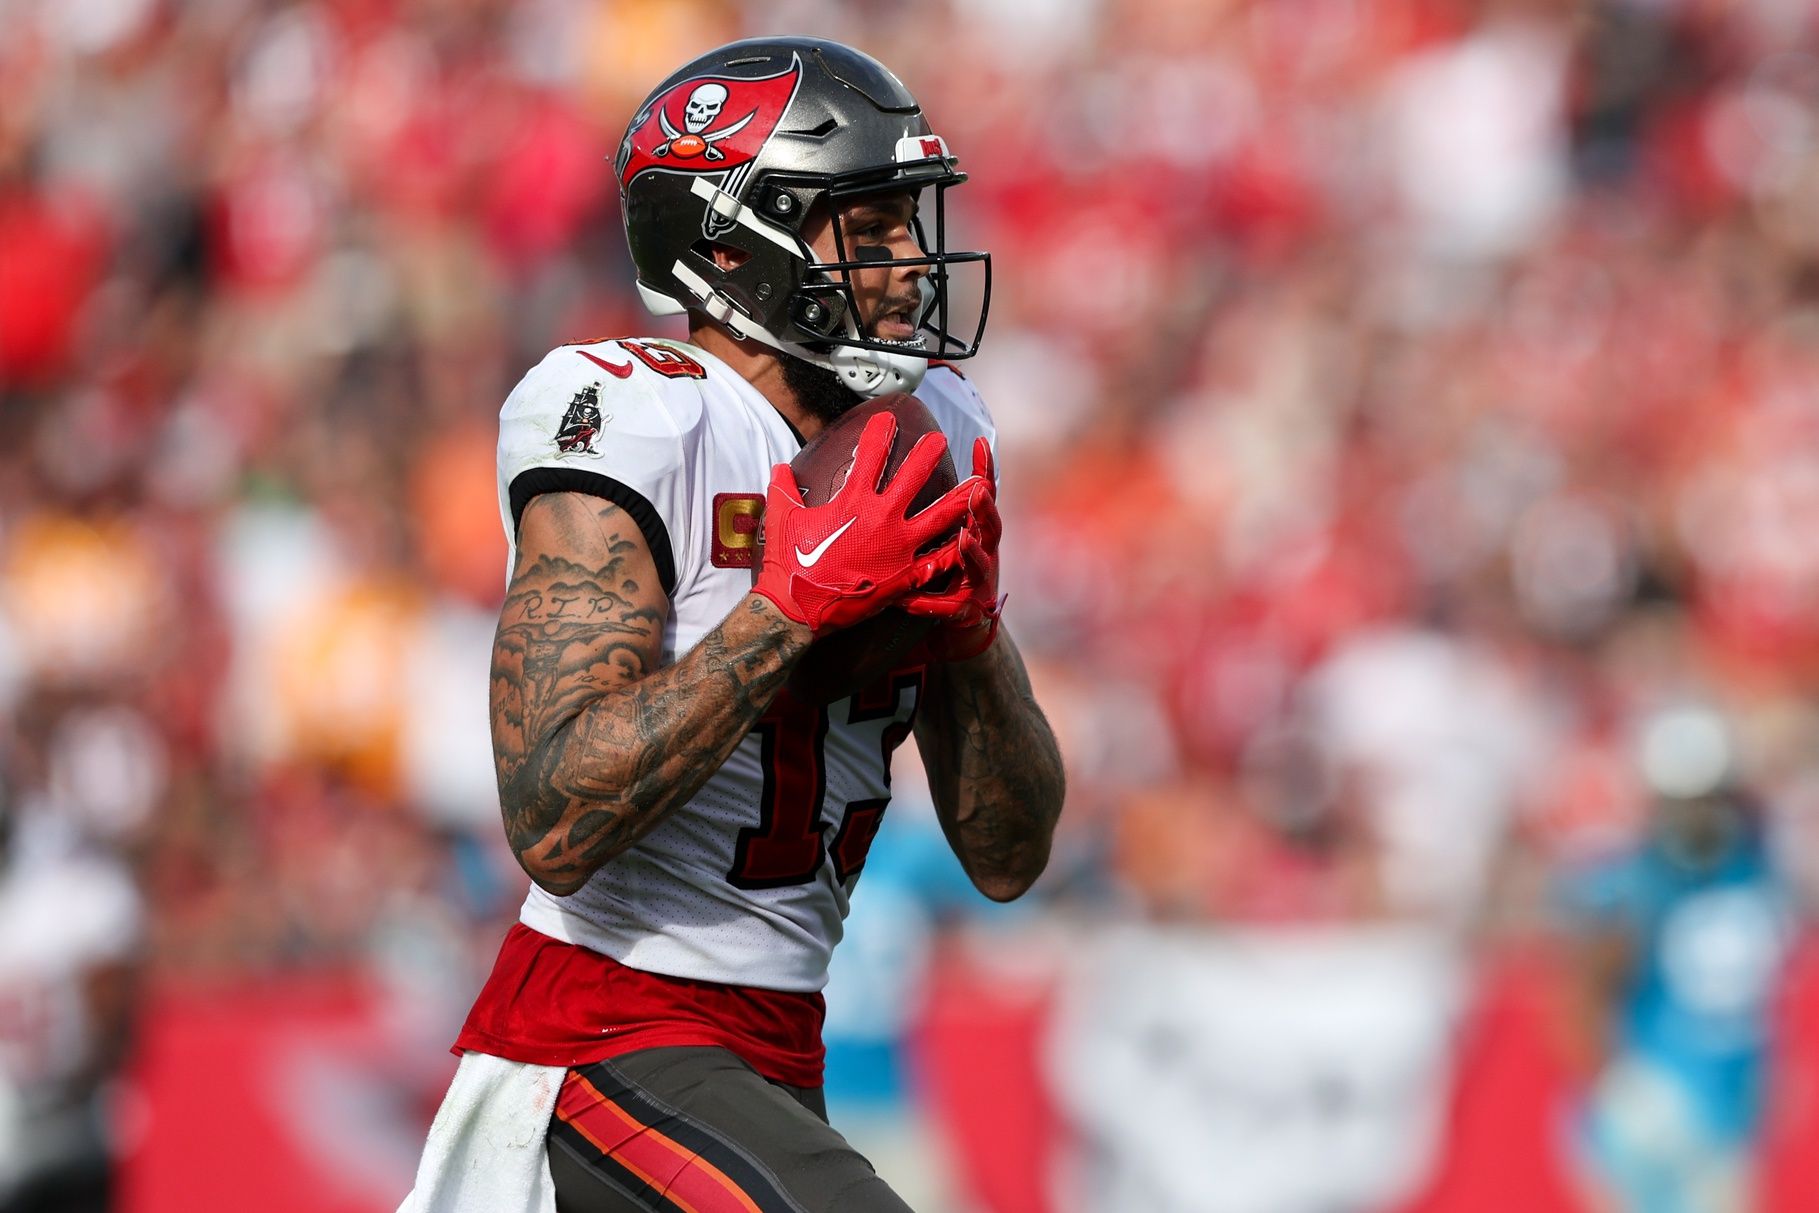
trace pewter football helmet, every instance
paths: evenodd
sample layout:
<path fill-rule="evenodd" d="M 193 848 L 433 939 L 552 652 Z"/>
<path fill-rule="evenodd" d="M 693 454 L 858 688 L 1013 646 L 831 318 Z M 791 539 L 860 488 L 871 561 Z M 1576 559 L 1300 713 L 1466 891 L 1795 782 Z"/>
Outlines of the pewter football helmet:
<path fill-rule="evenodd" d="M 643 300 L 658 315 L 699 310 L 741 338 L 753 339 L 834 370 L 861 396 L 915 390 L 931 359 L 959 360 L 977 353 L 991 293 L 989 253 L 946 251 L 945 191 L 967 180 L 943 139 L 932 131 L 915 99 L 891 72 L 871 57 L 838 43 L 805 37 L 746 39 L 707 53 L 671 75 L 639 106 L 615 159 L 626 232 Z M 800 235 L 809 210 L 823 200 L 836 209 L 847 198 L 901 188 L 919 191 L 933 186 L 933 241 L 919 211 L 915 224 L 921 258 L 870 256 L 880 249 L 851 249 L 835 222 L 836 261 L 821 262 Z M 916 336 L 904 342 L 865 335 L 845 271 L 866 268 L 927 266 Z M 981 265 L 977 319 L 965 335 L 949 331 L 951 268 L 963 262 Z M 712 256 L 715 244 L 745 255 L 735 268 L 721 269 Z"/>

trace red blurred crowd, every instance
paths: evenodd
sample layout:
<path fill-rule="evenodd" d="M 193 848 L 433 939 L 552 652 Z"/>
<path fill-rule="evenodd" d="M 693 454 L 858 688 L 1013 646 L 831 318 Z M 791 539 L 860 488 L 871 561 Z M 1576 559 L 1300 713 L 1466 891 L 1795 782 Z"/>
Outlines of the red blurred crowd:
<path fill-rule="evenodd" d="M 974 179 L 953 197 L 954 243 L 993 251 L 995 291 L 984 353 L 966 367 L 1000 423 L 1009 615 L 1070 761 L 1069 811 L 1038 913 L 992 931 L 1130 932 L 1112 965 L 1207 973 L 1206 997 L 1236 1007 L 1255 989 L 1219 946 L 1352 940 L 1284 964 L 1282 989 L 1343 989 L 1357 938 L 1404 933 L 1371 971 L 1430 992 L 1434 1019 L 1382 1010 L 1440 1103 L 1457 1098 L 1453 1042 L 1505 957 L 1546 953 L 1542 1030 L 1589 1128 L 1533 1131 L 1575 1183 L 1643 1213 L 1751 1208 L 1760 1120 L 1718 1145 L 1682 1205 L 1654 1192 L 1634 1122 L 1678 1097 L 1634 1094 L 1624 1041 L 1652 971 L 1682 974 L 1668 911 L 1708 885 L 1583 897 L 1595 871 L 1698 834 L 1671 807 L 1723 802 L 1732 834 L 1758 835 L 1776 920 L 1756 936 L 1726 918 L 1698 958 L 1754 956 L 1767 1024 L 1798 966 L 1801 906 L 1819 872 L 1819 177 L 1819 12 L 1799 0 L 952 0 L 924 5 L 686 0 L 31 0 L 13 5 L 0 49 L 0 744 L 12 856 L 110 855 L 139 890 L 141 938 L 105 957 L 150 989 L 219 989 L 271 974 L 370 968 L 417 1011 L 397 1032 L 445 1037 L 524 884 L 499 842 L 485 722 L 486 654 L 505 564 L 492 476 L 493 415 L 515 379 L 557 341 L 654 330 L 632 294 L 609 159 L 634 105 L 674 64 L 734 36 L 789 29 L 858 43 L 906 79 Z M 1408 1147 L 1326 1195 L 1206 1197 L 1092 1118 L 1096 1097 L 1051 1075 L 1045 1093 L 1100 1170 L 1049 1183 L 1089 1210 L 1392 1209 L 1416 1198 L 1437 1148 Z M 1073 970 L 1054 976 L 1056 1037 L 1130 1030 L 1167 1040 L 1146 1064 L 1178 1068 L 1202 1022 L 1137 1025 Z M 1571 940 L 1626 935 L 1628 969 Z M 1142 954 L 1184 939 L 1216 950 L 1195 960 Z M 1140 971 L 1124 987 L 1170 998 Z"/>

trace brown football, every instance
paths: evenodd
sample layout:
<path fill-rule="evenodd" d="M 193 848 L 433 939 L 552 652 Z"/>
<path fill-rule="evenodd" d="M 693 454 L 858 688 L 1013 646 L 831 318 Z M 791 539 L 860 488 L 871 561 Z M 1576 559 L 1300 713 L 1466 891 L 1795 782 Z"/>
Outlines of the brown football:
<path fill-rule="evenodd" d="M 796 697 L 817 705 L 835 702 L 883 677 L 899 666 L 934 626 L 934 621 L 891 607 L 862 622 L 818 639 L 798 664 L 789 684 Z M 913 396 L 899 393 L 860 403 L 829 424 L 790 461 L 807 505 L 824 505 L 845 482 L 860 435 L 869 419 L 882 411 L 895 415 L 899 427 L 886 463 L 886 480 L 895 475 L 918 438 L 940 428 L 925 406 Z M 951 451 L 944 454 L 913 501 L 910 514 L 927 507 L 958 483 Z M 762 548 L 755 567 L 762 568 Z"/>

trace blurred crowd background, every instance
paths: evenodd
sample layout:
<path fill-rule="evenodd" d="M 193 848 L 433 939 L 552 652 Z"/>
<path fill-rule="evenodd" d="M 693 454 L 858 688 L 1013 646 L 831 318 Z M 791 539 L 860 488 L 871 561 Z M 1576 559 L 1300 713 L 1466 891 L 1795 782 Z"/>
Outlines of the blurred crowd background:
<path fill-rule="evenodd" d="M 1819 1208 L 1819 992 L 1806 924 L 1819 858 L 1819 11 L 1806 0 L 775 0 L 0 0 L 0 1210 L 388 1210 L 402 1196 L 452 1060 L 445 1051 L 526 885 L 500 838 L 486 731 L 486 663 L 505 561 L 492 480 L 496 408 L 517 377 L 560 340 L 678 332 L 637 309 L 608 158 L 644 92 L 701 49 L 753 32 L 813 32 L 868 48 L 904 77 L 973 178 L 949 208 L 960 244 L 995 254 L 991 329 L 968 373 L 1000 422 L 1009 615 L 1069 760 L 1070 799 L 1053 868 L 1025 903 L 992 908 L 966 888 L 909 770 L 867 871 L 829 994 L 834 1118 L 929 1213 L 1732 1213 Z"/>

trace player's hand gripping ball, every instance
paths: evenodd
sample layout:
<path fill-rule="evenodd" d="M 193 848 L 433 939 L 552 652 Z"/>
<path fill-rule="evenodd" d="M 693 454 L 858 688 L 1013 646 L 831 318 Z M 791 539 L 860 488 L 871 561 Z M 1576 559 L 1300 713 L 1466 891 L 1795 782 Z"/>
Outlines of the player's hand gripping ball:
<path fill-rule="evenodd" d="M 760 538 L 759 571 L 754 589 L 816 633 L 816 643 L 800 661 L 790 683 L 793 693 L 812 703 L 827 703 L 849 695 L 904 662 L 937 624 L 964 616 L 970 605 L 945 593 L 964 560 L 960 532 L 988 488 L 975 478 L 959 484 L 938 425 L 920 402 L 900 393 L 862 403 L 828 425 L 791 463 L 774 468 Z"/>
<path fill-rule="evenodd" d="M 986 438 L 976 438 L 973 451 L 973 479 L 984 487 L 973 497 L 971 509 L 958 538 L 962 562 L 959 572 L 945 588 L 921 592 L 905 603 L 907 607 L 941 615 L 942 621 L 927 638 L 925 655 L 930 661 L 964 661 L 984 653 L 995 640 L 1004 600 L 999 593 L 999 546 L 1002 535 L 1002 522 L 995 503 L 996 478 L 992 450 Z M 925 609 L 937 604 L 943 608 L 938 612 Z"/>

